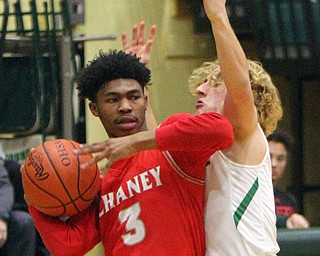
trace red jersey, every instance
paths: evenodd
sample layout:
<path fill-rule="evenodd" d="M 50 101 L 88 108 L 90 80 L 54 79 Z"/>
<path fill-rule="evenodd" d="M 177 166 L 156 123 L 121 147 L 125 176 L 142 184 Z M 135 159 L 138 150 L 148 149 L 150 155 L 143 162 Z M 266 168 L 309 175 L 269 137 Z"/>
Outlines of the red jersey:
<path fill-rule="evenodd" d="M 159 150 L 142 151 L 132 157 L 115 162 L 101 183 L 99 211 L 99 229 L 95 221 L 96 210 L 92 207 L 76 217 L 76 222 L 71 217 L 71 222 L 50 224 L 32 209 L 36 224 L 47 246 L 53 255 L 82 255 L 95 245 L 100 238 L 105 248 L 105 255 L 162 255 L 182 255 L 186 256 L 205 255 L 204 208 L 204 193 L 205 165 L 210 156 L 217 150 L 221 150 L 231 145 L 233 137 L 232 128 L 229 122 L 223 117 L 214 113 L 207 113 L 201 115 L 181 114 L 170 116 L 156 131 L 156 142 Z M 45 229 L 50 227 L 52 231 L 48 233 Z M 52 239 L 53 233 L 56 239 Z M 75 245 L 71 244 L 75 241 Z"/>

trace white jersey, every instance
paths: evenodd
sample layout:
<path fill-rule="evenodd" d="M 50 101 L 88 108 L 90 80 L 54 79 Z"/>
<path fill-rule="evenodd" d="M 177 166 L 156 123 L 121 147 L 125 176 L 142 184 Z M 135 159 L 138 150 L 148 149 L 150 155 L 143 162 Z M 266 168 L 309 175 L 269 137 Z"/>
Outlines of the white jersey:
<path fill-rule="evenodd" d="M 220 150 L 210 157 L 210 163 L 207 167 L 206 192 L 205 226 L 207 243 L 206 256 L 248 256 L 275 255 L 280 250 L 276 240 L 276 220 L 274 198 L 272 182 L 272 172 L 268 144 L 264 135 L 267 148 L 263 161 L 258 165 L 243 165 L 235 163 L 226 157 Z M 259 125 L 261 133 L 263 133 Z"/>

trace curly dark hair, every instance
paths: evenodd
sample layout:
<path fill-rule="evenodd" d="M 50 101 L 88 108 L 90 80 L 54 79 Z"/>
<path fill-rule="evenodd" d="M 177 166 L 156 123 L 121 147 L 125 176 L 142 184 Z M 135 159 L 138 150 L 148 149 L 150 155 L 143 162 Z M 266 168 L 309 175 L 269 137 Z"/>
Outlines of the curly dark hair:
<path fill-rule="evenodd" d="M 267 140 L 270 141 L 281 143 L 283 144 L 288 152 L 290 152 L 292 147 L 294 143 L 294 139 L 287 133 L 279 130 L 277 130 L 275 131 L 267 137 Z"/>
<path fill-rule="evenodd" d="M 149 85 L 151 78 L 151 72 L 144 64 L 140 62 L 138 57 L 136 55 L 128 54 L 122 51 L 110 50 L 106 53 L 101 50 L 99 52 L 99 56 L 96 57 L 85 66 L 81 71 L 76 81 L 77 83 L 77 88 L 79 91 L 79 96 L 83 98 L 88 98 L 91 102 L 96 102 L 96 95 L 99 90 L 103 85 L 109 81 L 120 78 L 134 79 L 141 85 L 143 92 L 145 87 Z"/>

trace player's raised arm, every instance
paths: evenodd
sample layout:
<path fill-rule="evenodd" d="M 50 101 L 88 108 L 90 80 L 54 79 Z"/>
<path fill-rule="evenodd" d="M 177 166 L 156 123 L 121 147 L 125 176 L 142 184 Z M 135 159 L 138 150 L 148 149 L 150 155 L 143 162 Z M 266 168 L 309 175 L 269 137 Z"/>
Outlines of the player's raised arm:
<path fill-rule="evenodd" d="M 235 129 L 235 138 L 240 137 L 246 137 L 256 128 L 257 118 L 256 110 L 254 104 L 249 75 L 248 64 L 245 54 L 230 24 L 225 5 L 227 0 L 204 0 L 203 2 L 206 13 L 211 23 L 213 33 L 222 75 L 227 91 L 224 106 L 223 113 L 230 121 Z"/>

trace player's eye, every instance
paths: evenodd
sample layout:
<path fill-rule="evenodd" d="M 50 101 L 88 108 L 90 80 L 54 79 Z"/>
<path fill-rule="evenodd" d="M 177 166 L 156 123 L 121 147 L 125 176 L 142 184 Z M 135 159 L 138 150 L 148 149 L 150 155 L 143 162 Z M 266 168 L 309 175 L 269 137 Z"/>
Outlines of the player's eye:
<path fill-rule="evenodd" d="M 197 83 L 197 87 L 200 86 L 208 81 L 208 79 L 206 78 L 201 80 Z"/>
<path fill-rule="evenodd" d="M 133 95 L 133 97 L 132 95 L 130 99 L 132 100 L 136 100 L 140 98 L 141 98 L 141 97 L 137 95 Z"/>
<path fill-rule="evenodd" d="M 117 103 L 118 101 L 118 99 L 116 98 L 107 98 L 106 101 L 108 103 Z"/>

